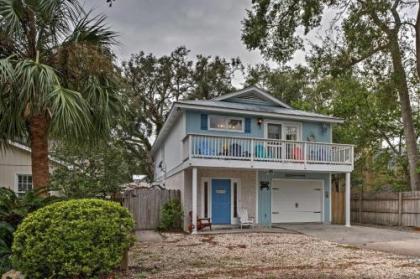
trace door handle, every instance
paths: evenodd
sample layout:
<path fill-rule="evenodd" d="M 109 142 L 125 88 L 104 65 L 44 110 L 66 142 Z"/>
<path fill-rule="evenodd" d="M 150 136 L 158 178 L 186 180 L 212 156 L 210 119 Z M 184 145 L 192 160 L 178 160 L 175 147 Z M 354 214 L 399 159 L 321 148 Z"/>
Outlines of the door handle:
<path fill-rule="evenodd" d="M 295 206 L 296 209 L 297 207 L 298 209 L 299 205 L 296 201 Z"/>
<path fill-rule="evenodd" d="M 279 212 L 275 211 L 276 212 L 272 212 L 272 214 L 279 214 Z"/>
<path fill-rule="evenodd" d="M 315 211 L 312 213 L 321 213 L 321 211 Z"/>

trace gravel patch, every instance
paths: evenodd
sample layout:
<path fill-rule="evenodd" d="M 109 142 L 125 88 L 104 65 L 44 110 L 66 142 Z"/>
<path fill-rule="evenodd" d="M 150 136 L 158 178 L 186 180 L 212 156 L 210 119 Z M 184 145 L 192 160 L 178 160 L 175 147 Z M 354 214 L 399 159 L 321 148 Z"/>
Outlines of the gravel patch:
<path fill-rule="evenodd" d="M 242 234 L 195 235 L 175 234 L 163 234 L 163 241 L 156 243 L 144 243 L 137 242 L 130 252 L 130 262 L 129 273 L 118 278 L 264 278 L 408 278 L 420 278 L 420 258 L 398 256 L 393 254 L 373 251 L 321 240 L 306 235 L 290 234 L 254 233 Z"/>

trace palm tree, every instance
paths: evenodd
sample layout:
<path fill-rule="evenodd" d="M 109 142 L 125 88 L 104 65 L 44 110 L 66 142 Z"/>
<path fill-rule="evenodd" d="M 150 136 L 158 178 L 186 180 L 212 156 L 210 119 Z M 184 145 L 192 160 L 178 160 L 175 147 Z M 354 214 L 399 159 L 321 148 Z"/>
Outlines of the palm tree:
<path fill-rule="evenodd" d="M 113 114 L 117 111 L 118 97 L 115 71 L 112 63 L 113 57 L 108 48 L 114 43 L 115 34 L 104 26 L 104 16 L 91 17 L 89 12 L 85 12 L 78 0 L 0 0 L 0 139 L 4 146 L 8 140 L 28 139 L 32 150 L 32 172 L 34 189 L 47 187 L 49 177 L 48 140 L 53 137 L 90 142 L 96 138 L 108 135 Z"/>

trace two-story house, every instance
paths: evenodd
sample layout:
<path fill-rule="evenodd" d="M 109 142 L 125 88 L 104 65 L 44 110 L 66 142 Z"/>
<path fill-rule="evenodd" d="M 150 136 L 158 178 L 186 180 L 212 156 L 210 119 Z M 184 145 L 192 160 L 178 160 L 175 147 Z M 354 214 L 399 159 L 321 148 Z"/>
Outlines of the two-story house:
<path fill-rule="evenodd" d="M 325 115 L 297 110 L 275 98 L 268 92 L 256 87 L 250 87 L 245 89 L 210 100 L 191 100 L 174 102 L 167 119 L 153 146 L 152 151 L 155 163 L 155 183 L 169 189 L 179 189 L 185 214 L 185 227 L 190 221 L 188 212 L 192 212 L 192 223 L 196 223 L 197 216 L 211 218 L 213 224 L 238 224 L 238 209 L 246 208 L 250 216 L 255 216 L 257 224 L 268 225 L 279 223 L 304 222 L 316 222 L 329 223 L 331 219 L 331 173 L 346 173 L 346 225 L 350 226 L 350 174 L 353 169 L 353 145 L 331 143 L 333 124 L 342 123 L 342 119 Z"/>

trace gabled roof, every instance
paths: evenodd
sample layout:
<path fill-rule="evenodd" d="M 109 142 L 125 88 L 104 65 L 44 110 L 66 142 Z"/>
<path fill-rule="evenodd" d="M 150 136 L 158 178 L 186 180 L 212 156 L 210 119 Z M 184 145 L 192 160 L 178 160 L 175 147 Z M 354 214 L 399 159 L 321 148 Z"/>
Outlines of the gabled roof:
<path fill-rule="evenodd" d="M 179 101 L 174 104 L 181 108 L 198 109 L 206 111 L 237 112 L 243 114 L 250 114 L 270 117 L 279 118 L 287 118 L 306 121 L 316 121 L 336 123 L 341 123 L 344 121 L 340 118 L 334 117 L 332 116 L 289 108 L 261 105 L 238 103 L 217 101 L 213 100 L 191 100 Z"/>
<path fill-rule="evenodd" d="M 228 101 L 238 99 L 247 100 L 255 104 L 256 103 L 265 104 L 262 102 L 268 102 L 275 106 L 286 108 L 292 108 L 286 104 L 274 97 L 268 92 L 263 89 L 259 88 L 255 86 L 251 86 L 241 90 L 231 93 L 223 95 L 212 100 L 217 101 Z"/>

